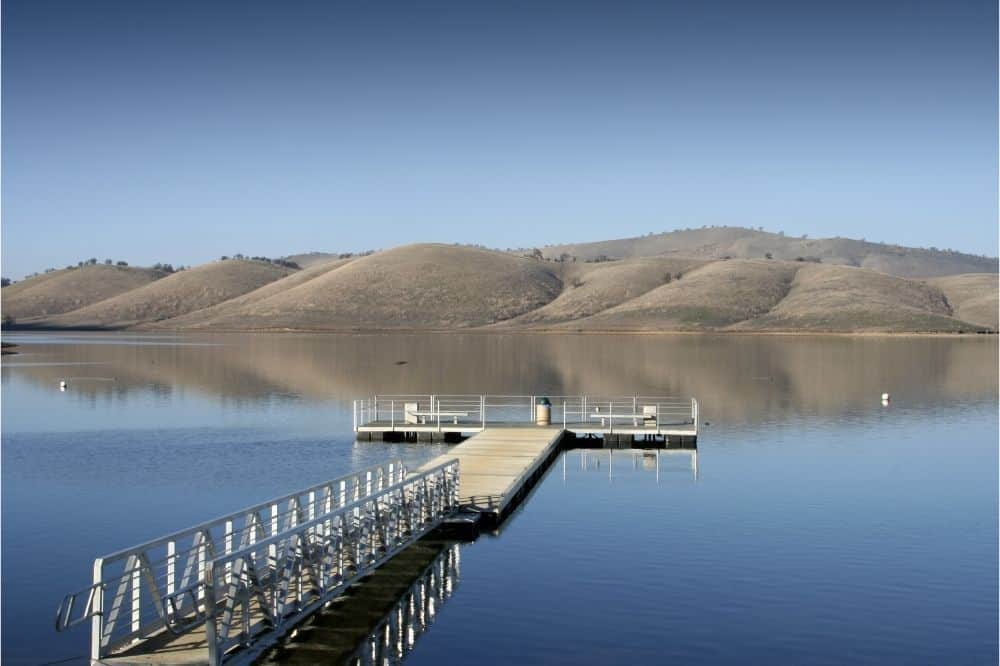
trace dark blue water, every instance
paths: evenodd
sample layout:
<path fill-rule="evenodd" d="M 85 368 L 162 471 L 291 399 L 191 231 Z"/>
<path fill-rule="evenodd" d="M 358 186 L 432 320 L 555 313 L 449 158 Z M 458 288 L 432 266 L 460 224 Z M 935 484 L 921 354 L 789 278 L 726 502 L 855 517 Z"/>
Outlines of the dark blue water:
<path fill-rule="evenodd" d="M 4 358 L 2 445 L 2 655 L 4 663 L 38 663 L 86 655 L 87 627 L 57 635 L 51 627 L 61 594 L 86 586 L 93 557 L 393 456 L 417 463 L 444 450 L 443 445 L 355 443 L 350 435 L 350 398 L 378 390 L 503 391 L 518 393 L 643 392 L 668 384 L 666 392 L 698 396 L 705 419 L 696 472 L 687 453 L 654 458 L 633 452 L 570 451 L 556 462 L 519 512 L 494 535 L 462 547 L 461 582 L 407 660 L 412 663 L 614 663 L 636 661 L 695 663 L 997 663 L 997 354 L 994 340 L 858 339 L 542 337 L 228 337 L 138 340 L 119 336 L 67 339 L 21 336 L 23 355 Z M 895 395 L 889 407 L 878 402 L 883 389 Z M 68 377 L 70 390 L 59 392 L 58 380 Z"/>
<path fill-rule="evenodd" d="M 412 663 L 536 663 L 555 664 L 643 662 L 716 663 L 994 663 L 997 650 L 996 409 L 986 404 L 922 417 L 899 409 L 848 424 L 823 422 L 772 424 L 753 430 L 719 428 L 700 445 L 698 481 L 683 460 L 662 459 L 659 481 L 623 452 L 616 452 L 611 480 L 606 472 L 610 453 L 570 452 L 551 471 L 530 502 L 497 539 L 484 540 L 463 550 L 462 584 L 411 658 Z M 602 469 L 581 471 L 580 457 L 604 457 Z"/>

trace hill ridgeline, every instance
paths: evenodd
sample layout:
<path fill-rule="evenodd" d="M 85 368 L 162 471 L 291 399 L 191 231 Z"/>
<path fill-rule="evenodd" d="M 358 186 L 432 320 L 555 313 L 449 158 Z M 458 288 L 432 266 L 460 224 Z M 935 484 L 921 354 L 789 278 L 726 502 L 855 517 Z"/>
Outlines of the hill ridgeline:
<path fill-rule="evenodd" d="M 90 266 L 36 276 L 2 289 L 0 303 L 6 323 L 27 328 L 66 329 L 80 328 L 235 331 L 436 331 L 727 332 L 904 333 L 997 331 L 998 325 L 997 260 L 941 251 L 900 248 L 843 239 L 792 239 L 747 229 L 720 228 L 587 244 L 549 247 L 531 257 L 467 246 L 420 243 L 350 258 L 310 252 L 302 270 L 255 260 L 222 260 L 165 276 L 149 269 Z"/>

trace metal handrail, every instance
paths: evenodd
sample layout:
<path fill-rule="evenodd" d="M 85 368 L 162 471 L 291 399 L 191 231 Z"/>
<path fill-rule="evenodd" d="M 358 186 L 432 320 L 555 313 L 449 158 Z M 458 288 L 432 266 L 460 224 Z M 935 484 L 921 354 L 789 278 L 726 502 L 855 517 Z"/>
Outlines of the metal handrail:
<path fill-rule="evenodd" d="M 520 395 L 464 394 L 457 395 L 425 394 L 421 395 L 379 395 L 354 401 L 354 428 L 357 432 L 360 427 L 381 425 L 392 431 L 405 430 L 410 425 L 441 431 L 443 427 L 450 428 L 486 429 L 487 423 L 535 423 L 535 404 L 537 396 Z M 696 399 L 671 396 L 597 396 L 587 395 L 567 396 L 549 395 L 553 410 L 550 415 L 552 423 L 562 421 L 564 429 L 584 423 L 596 427 L 600 425 L 594 418 L 600 419 L 604 429 L 613 432 L 616 427 L 637 427 L 639 421 L 651 426 L 656 425 L 654 432 L 660 433 L 661 425 L 698 425 L 698 407 Z"/>
<path fill-rule="evenodd" d="M 202 602 L 187 629 L 204 623 L 210 666 L 221 664 L 227 652 L 238 646 L 255 651 L 339 594 L 438 525 L 459 508 L 459 460 L 453 459 L 343 506 L 262 541 L 208 561 L 202 583 Z"/>
<path fill-rule="evenodd" d="M 177 532 L 97 558 L 94 562 L 92 584 L 86 588 L 65 596 L 56 613 L 56 631 L 62 631 L 91 620 L 91 659 L 100 659 L 115 650 L 163 629 L 197 605 L 199 599 L 190 595 L 174 598 L 174 605 L 165 604 L 164 599 L 188 588 L 200 578 L 208 560 L 280 533 L 352 501 L 368 496 L 403 479 L 407 471 L 401 460 L 395 460 L 334 479 L 224 515 Z"/>

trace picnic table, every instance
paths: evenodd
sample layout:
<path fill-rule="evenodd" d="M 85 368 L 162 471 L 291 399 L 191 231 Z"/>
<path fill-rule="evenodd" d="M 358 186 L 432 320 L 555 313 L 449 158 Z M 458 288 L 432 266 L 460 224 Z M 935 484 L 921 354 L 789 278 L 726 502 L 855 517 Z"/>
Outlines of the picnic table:
<path fill-rule="evenodd" d="M 601 419 L 601 426 L 605 428 L 605 419 L 632 419 L 633 426 L 637 426 L 639 420 L 643 420 L 644 424 L 651 427 L 656 425 L 656 418 L 655 414 L 631 412 L 632 413 L 620 413 L 596 412 L 589 415 L 590 418 Z"/>
<path fill-rule="evenodd" d="M 428 416 L 433 419 L 438 417 L 453 418 L 453 424 L 458 424 L 458 417 L 466 417 L 470 414 L 466 411 L 448 411 L 418 410 L 407 410 L 405 415 L 416 417 L 421 425 L 426 425 Z"/>

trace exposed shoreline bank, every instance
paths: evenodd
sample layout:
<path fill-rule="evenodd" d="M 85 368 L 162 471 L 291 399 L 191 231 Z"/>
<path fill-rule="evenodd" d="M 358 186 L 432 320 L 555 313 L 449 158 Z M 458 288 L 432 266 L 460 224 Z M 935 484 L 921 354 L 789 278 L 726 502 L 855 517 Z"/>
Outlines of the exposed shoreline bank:
<path fill-rule="evenodd" d="M 999 335 L 997 331 L 987 330 L 959 332 L 931 331 L 805 331 L 785 330 L 763 331 L 731 330 L 583 330 L 543 328 L 516 328 L 422 329 L 418 328 L 396 329 L 364 329 L 254 328 L 242 329 L 232 328 L 202 329 L 139 327 L 53 327 L 17 325 L 3 328 L 1 332 L 6 334 L 43 333 L 74 333 L 175 334 L 207 335 L 220 334 L 315 335 L 349 336 L 354 335 L 489 335 L 513 336 L 519 335 L 624 336 L 657 336 L 794 337 L 869 337 L 903 338 L 907 337 L 965 339 L 992 337 Z"/>

